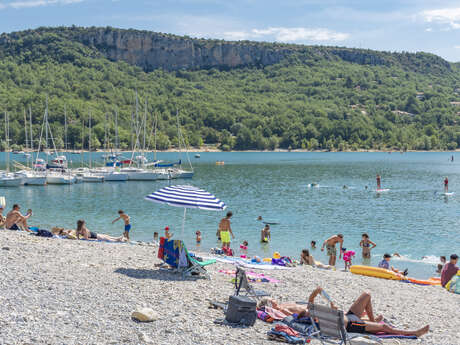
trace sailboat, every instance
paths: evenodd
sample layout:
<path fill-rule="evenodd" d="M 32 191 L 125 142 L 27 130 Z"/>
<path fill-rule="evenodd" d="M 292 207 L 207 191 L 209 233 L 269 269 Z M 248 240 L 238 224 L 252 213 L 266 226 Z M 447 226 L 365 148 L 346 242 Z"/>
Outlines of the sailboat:
<path fill-rule="evenodd" d="M 22 177 L 22 184 L 27 185 L 46 185 L 47 180 L 46 175 L 46 170 L 40 169 L 35 167 L 37 166 L 29 167 L 29 159 L 27 159 L 27 166 L 22 170 L 16 172 L 16 174 Z M 27 125 L 27 120 L 25 112 L 24 113 L 25 140 L 26 151 L 28 148 L 28 138 L 30 142 L 30 152 L 33 152 L 33 141 L 32 122 L 32 118 L 31 109 L 29 106 L 30 133 L 30 137 L 28 134 L 29 129 Z"/>
<path fill-rule="evenodd" d="M 9 168 L 10 153 L 9 150 L 9 130 L 8 115 L 6 111 L 5 112 L 5 130 L 6 152 L 6 171 L 1 172 L 0 175 L 0 187 L 14 187 L 19 186 L 22 182 L 22 178 L 13 173 L 10 173 Z"/>
<path fill-rule="evenodd" d="M 153 169 L 148 168 L 147 160 L 145 156 L 145 140 L 146 136 L 145 132 L 146 120 L 147 109 L 147 105 L 145 102 L 144 113 L 144 119 L 139 127 L 138 102 L 138 96 L 136 91 L 136 104 L 135 123 L 133 114 L 132 119 L 133 130 L 132 137 L 132 154 L 129 166 L 121 169 L 121 173 L 122 172 L 127 174 L 129 180 L 147 181 L 153 181 L 157 180 L 161 177 L 162 173 Z M 139 140 L 141 128 L 143 125 L 144 136 L 143 134 L 144 146 L 141 150 Z M 139 147 L 140 155 L 135 156 L 138 147 Z M 133 166 L 133 163 L 136 163 L 136 166 Z"/>
<path fill-rule="evenodd" d="M 72 184 L 76 182 L 76 176 L 72 174 L 68 167 L 67 159 L 65 155 L 59 155 L 57 152 L 51 130 L 48 120 L 48 96 L 46 99 L 46 104 L 45 113 L 40 135 L 40 139 L 35 164 L 37 166 L 41 166 L 41 161 L 39 157 L 42 135 L 43 137 L 43 129 L 45 129 L 45 150 L 47 162 L 46 165 L 47 172 L 46 177 L 46 182 L 49 184 Z M 51 154 L 48 150 L 48 134 L 50 134 L 51 139 L 56 157 L 49 164 L 49 157 Z"/>
<path fill-rule="evenodd" d="M 91 116 L 91 112 L 89 112 L 89 125 L 88 123 L 89 131 L 88 147 L 89 153 L 89 169 L 84 169 L 80 176 L 83 182 L 104 182 L 104 176 L 93 172 L 91 171 L 92 167 L 92 163 L 91 142 L 91 128 L 92 130 L 91 123 L 92 118 Z"/>

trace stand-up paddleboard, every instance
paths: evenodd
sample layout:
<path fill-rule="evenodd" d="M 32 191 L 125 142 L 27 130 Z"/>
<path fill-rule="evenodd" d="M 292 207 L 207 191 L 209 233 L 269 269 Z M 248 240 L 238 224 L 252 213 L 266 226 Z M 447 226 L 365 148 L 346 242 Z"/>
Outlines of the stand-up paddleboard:
<path fill-rule="evenodd" d="M 270 222 L 264 221 L 261 223 L 268 225 L 278 225 L 281 223 L 277 222 Z"/>
<path fill-rule="evenodd" d="M 376 189 L 375 192 L 377 193 L 381 193 L 390 191 L 390 189 Z"/>
<path fill-rule="evenodd" d="M 442 194 L 445 196 L 450 196 L 454 195 L 454 192 L 446 192 Z"/>
<path fill-rule="evenodd" d="M 308 188 L 319 188 L 319 184 L 317 183 L 310 183 L 312 184 L 308 184 L 307 187 Z"/>

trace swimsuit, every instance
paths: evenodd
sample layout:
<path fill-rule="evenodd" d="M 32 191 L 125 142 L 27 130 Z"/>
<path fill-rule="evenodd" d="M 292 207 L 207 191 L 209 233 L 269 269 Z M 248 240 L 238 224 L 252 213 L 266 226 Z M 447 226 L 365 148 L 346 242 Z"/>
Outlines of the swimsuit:
<path fill-rule="evenodd" d="M 357 316 L 352 312 L 348 311 L 346 315 L 348 320 L 348 322 L 346 326 L 346 331 L 350 333 L 365 333 L 365 323 Z"/>
<path fill-rule="evenodd" d="M 337 253 L 335 245 L 336 244 L 332 245 L 327 244 L 326 246 L 327 250 L 327 255 L 330 256 L 337 256 Z"/>
<path fill-rule="evenodd" d="M 90 234 L 89 238 L 92 239 L 97 239 L 97 233 L 91 232 L 90 230 Z"/>
<path fill-rule="evenodd" d="M 227 230 L 220 230 L 220 236 L 222 243 L 230 243 L 230 232 Z"/>
<path fill-rule="evenodd" d="M 362 245 L 363 251 L 363 257 L 369 259 L 370 257 L 370 243 L 364 243 L 364 241 Z"/>
<path fill-rule="evenodd" d="M 18 224 L 14 224 L 8 229 L 11 230 L 22 230 L 16 225 Z"/>
<path fill-rule="evenodd" d="M 129 232 L 131 228 L 131 224 L 126 224 L 124 228 L 125 232 Z"/>

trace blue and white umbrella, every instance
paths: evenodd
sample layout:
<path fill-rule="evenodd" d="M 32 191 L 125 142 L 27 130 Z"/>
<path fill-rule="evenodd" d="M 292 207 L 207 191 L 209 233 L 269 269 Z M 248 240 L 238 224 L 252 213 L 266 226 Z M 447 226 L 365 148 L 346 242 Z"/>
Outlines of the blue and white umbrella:
<path fill-rule="evenodd" d="M 145 199 L 154 202 L 167 204 L 171 206 L 180 207 L 184 207 L 184 216 L 182 226 L 182 234 L 184 229 L 186 213 L 187 208 L 195 208 L 207 210 L 220 211 L 225 210 L 226 206 L 224 202 L 218 199 L 210 193 L 202 189 L 188 185 L 177 185 L 165 187 L 153 193 L 146 196 Z"/>

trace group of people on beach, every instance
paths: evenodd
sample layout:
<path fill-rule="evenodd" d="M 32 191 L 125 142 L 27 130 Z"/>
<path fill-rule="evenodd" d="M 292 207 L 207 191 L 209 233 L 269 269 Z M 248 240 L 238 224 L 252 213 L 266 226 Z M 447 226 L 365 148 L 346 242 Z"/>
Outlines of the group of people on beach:
<path fill-rule="evenodd" d="M 122 236 L 116 237 L 97 233 L 90 230 L 86 227 L 86 223 L 83 219 L 78 220 L 76 230 L 67 229 L 56 227 L 52 228 L 51 231 L 40 229 L 36 230 L 37 234 L 45 237 L 58 236 L 63 236 L 68 238 L 72 238 L 90 240 L 97 240 L 111 242 L 120 242 L 129 241 L 129 233 L 131 229 L 130 218 L 123 210 L 118 210 L 118 217 L 112 221 L 112 225 L 119 220 L 122 219 L 124 223 L 124 232 Z M 33 214 L 32 210 L 30 208 L 25 215 L 20 212 L 21 208 L 19 204 L 14 204 L 11 210 L 7 213 L 6 218 L 3 214 L 4 210 L 4 206 L 0 204 L 0 227 L 9 230 L 17 230 L 29 232 L 34 232 L 27 222 Z"/>

